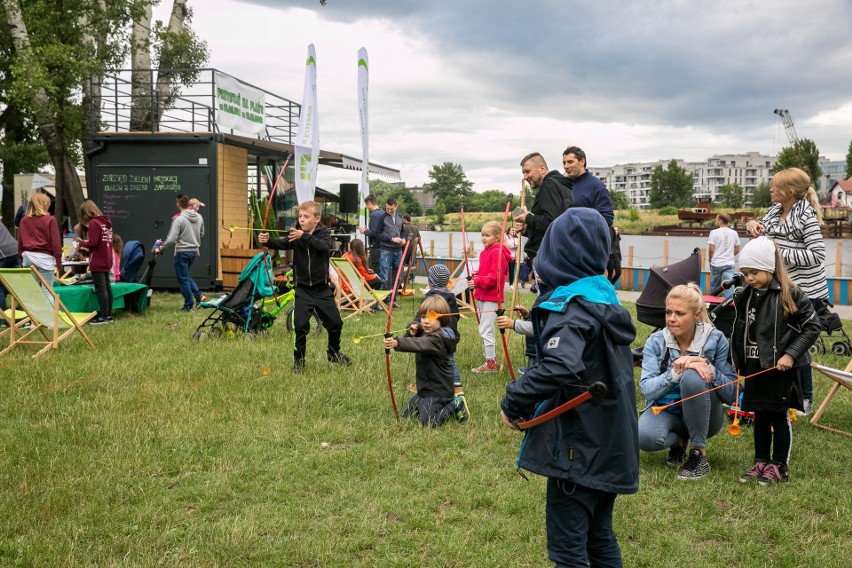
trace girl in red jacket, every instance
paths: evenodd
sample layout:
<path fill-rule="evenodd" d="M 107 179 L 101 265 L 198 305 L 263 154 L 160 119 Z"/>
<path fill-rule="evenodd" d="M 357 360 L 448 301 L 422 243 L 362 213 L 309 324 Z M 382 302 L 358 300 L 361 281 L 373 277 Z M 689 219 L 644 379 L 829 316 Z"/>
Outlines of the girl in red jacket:
<path fill-rule="evenodd" d="M 468 287 L 474 290 L 474 298 L 478 301 L 479 319 L 479 332 L 483 340 L 485 355 L 485 363 L 471 370 L 476 373 L 486 373 L 497 372 L 496 357 L 496 347 L 494 325 L 497 317 L 496 312 L 498 302 L 504 302 L 504 288 L 512 256 L 508 248 L 500 244 L 501 226 L 498 222 L 492 221 L 484 224 L 481 232 L 481 236 L 484 249 L 479 256 L 479 268 L 474 274 L 473 279 L 469 282 Z"/>
<path fill-rule="evenodd" d="M 112 319 L 111 313 L 113 297 L 110 282 L 110 275 L 113 265 L 113 232 L 110 219 L 103 214 L 92 200 L 85 200 L 80 207 L 80 223 L 88 228 L 88 240 L 79 242 L 79 246 L 88 249 L 90 262 L 89 267 L 99 304 L 98 316 L 90 323 L 95 324 L 111 323 Z"/>

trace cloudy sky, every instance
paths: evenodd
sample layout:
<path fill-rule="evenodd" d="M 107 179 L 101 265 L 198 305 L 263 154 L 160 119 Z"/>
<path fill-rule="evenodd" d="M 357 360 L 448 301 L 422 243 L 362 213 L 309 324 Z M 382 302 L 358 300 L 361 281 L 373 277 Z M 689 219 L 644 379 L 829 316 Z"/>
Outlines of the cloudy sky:
<path fill-rule="evenodd" d="M 516 0 L 331 0 L 322 8 L 317 0 L 189 0 L 194 10 L 193 28 L 210 44 L 211 66 L 277 94 L 301 102 L 307 45 L 316 44 L 321 147 L 360 157 L 356 93 L 356 54 L 361 46 L 368 50 L 370 62 L 370 160 L 399 169 L 408 186 L 426 184 L 430 166 L 448 161 L 461 164 L 477 190 L 517 191 L 521 178 L 517 161 L 528 152 L 541 151 L 552 169 L 561 169 L 561 151 L 570 144 L 584 148 L 591 167 L 672 158 L 701 161 L 714 154 L 748 151 L 774 154 L 788 142 L 774 108 L 789 108 L 800 136 L 813 139 L 828 159 L 844 160 L 852 135 L 852 2 L 848 0 L 671 0 L 577 2 L 573 0 L 541 0 L 530 4 Z M 334 190 L 340 181 L 356 182 L 359 175 L 321 167 L 318 184 Z M 165 0 L 157 16 L 167 19 L 169 2 Z"/>

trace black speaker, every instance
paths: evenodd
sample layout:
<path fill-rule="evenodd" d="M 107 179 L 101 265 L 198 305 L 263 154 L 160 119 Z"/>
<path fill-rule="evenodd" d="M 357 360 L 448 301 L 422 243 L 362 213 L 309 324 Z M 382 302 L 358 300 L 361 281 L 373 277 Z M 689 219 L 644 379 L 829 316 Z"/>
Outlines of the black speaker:
<path fill-rule="evenodd" d="M 339 204 L 339 212 L 345 214 L 358 213 L 358 196 L 359 198 L 358 184 L 354 183 L 340 183 Z"/>

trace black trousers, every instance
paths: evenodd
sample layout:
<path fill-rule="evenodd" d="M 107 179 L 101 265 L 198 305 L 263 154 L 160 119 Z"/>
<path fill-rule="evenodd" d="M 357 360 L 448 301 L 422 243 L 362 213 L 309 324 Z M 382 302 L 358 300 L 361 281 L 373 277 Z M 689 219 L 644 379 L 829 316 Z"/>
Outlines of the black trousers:
<path fill-rule="evenodd" d="M 311 319 L 311 313 L 316 312 L 328 333 L 328 343 L 327 354 L 332 355 L 338 353 L 340 349 L 340 340 L 343 323 L 337 307 L 332 289 L 326 285 L 309 288 L 297 286 L 295 292 L 294 325 L 295 330 L 294 359 L 300 360 L 305 358 L 307 337 L 310 330 Z"/>
<path fill-rule="evenodd" d="M 377 276 L 380 272 L 380 268 L 381 250 L 380 246 L 377 245 L 369 249 L 368 258 L 369 269 L 373 271 Z"/>
<path fill-rule="evenodd" d="M 558 567 L 579 567 L 584 566 L 618 568 L 622 566 L 621 551 L 611 524 L 614 504 L 617 495 L 588 488 L 555 478 L 547 478 L 546 518 L 547 546 L 550 560 Z"/>
<path fill-rule="evenodd" d="M 99 304 L 98 317 L 111 317 L 113 297 L 111 286 L 109 280 L 109 272 L 92 272 L 92 277 L 95 293 L 98 299 Z"/>
<path fill-rule="evenodd" d="M 771 459 L 784 465 L 788 465 L 792 441 L 792 431 L 788 411 L 774 412 L 756 411 L 753 426 L 753 431 L 755 451 L 755 459 L 760 459 L 768 462 Z"/>

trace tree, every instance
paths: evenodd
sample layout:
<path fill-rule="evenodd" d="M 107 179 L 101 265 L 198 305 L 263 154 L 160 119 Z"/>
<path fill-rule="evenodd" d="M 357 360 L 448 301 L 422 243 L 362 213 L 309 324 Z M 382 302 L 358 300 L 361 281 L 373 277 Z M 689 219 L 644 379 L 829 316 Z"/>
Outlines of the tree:
<path fill-rule="evenodd" d="M 159 21 L 151 22 L 153 0 L 148 0 L 141 15 L 134 21 L 131 45 L 132 79 L 132 101 L 130 130 L 155 131 L 159 128 L 159 118 L 163 110 L 169 108 L 179 94 L 181 86 L 196 81 L 199 69 L 206 61 L 209 55 L 206 42 L 198 38 L 189 26 L 193 12 L 187 5 L 187 0 L 174 0 L 168 27 Z M 156 66 L 156 82 L 154 79 Z"/>
<path fill-rule="evenodd" d="M 441 165 L 433 165 L 428 174 L 432 182 L 425 187 L 436 197 L 436 201 L 444 203 L 444 211 L 451 212 L 459 210 L 460 204 L 471 196 L 473 184 L 467 178 L 461 165 L 445 162 Z"/>
<path fill-rule="evenodd" d="M 694 175 L 681 168 L 673 158 L 666 169 L 661 165 L 657 165 L 653 171 L 650 180 L 649 203 L 651 208 L 658 209 L 667 205 L 673 205 L 677 207 L 690 207 L 694 202 L 692 191 L 693 189 Z"/>
<path fill-rule="evenodd" d="M 724 184 L 719 188 L 717 196 L 722 207 L 731 208 L 740 208 L 743 206 L 745 193 L 743 187 L 736 183 Z"/>
<path fill-rule="evenodd" d="M 628 197 L 626 193 L 621 191 L 613 190 L 608 190 L 609 196 L 614 210 L 627 210 L 630 206 L 630 202 Z"/>
<path fill-rule="evenodd" d="M 752 193 L 750 206 L 754 208 L 768 208 L 771 204 L 770 187 L 772 186 L 767 182 L 761 182 L 754 190 Z"/>
<path fill-rule="evenodd" d="M 845 170 L 847 178 L 852 177 L 852 141 L 850 141 L 849 147 L 846 158 L 846 163 Z"/>
<path fill-rule="evenodd" d="M 820 180 L 822 176 L 822 172 L 819 164 L 819 150 L 813 141 L 809 139 L 802 139 L 792 146 L 783 148 L 779 153 L 776 163 L 771 170 L 773 174 L 784 169 L 792 167 L 797 167 L 803 169 L 810 176 L 812 185 L 817 190 L 820 186 Z"/>

